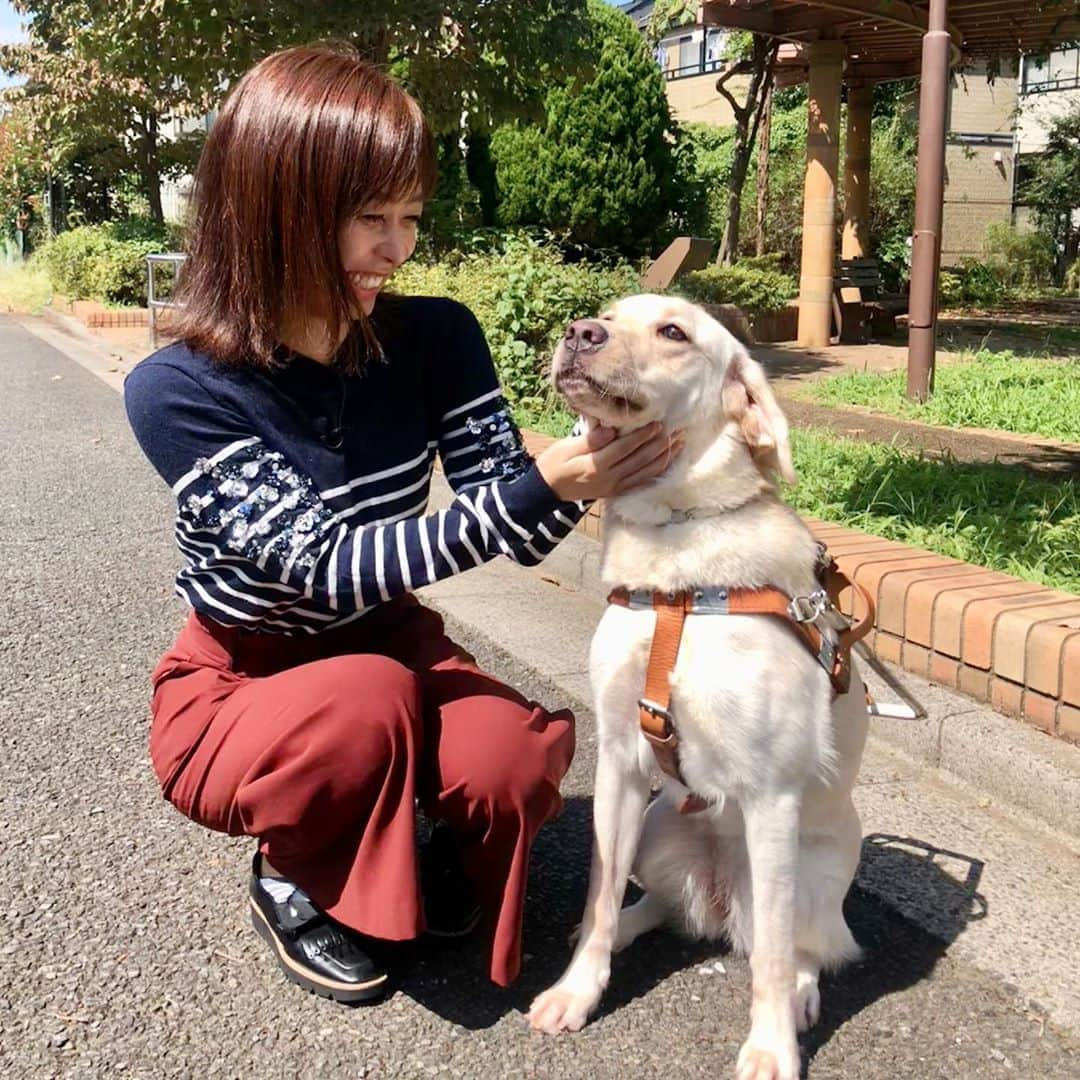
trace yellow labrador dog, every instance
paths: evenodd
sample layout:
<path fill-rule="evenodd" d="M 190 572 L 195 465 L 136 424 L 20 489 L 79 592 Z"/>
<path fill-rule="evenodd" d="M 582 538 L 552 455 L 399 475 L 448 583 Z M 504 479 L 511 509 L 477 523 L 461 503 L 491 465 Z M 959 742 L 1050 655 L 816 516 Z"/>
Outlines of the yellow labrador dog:
<path fill-rule="evenodd" d="M 593 858 L 587 904 L 572 962 L 557 983 L 534 1000 L 528 1017 L 533 1028 L 552 1034 L 582 1028 L 610 979 L 610 955 L 670 918 L 694 936 L 729 939 L 734 949 L 749 955 L 753 984 L 750 1031 L 738 1057 L 737 1080 L 796 1080 L 801 1069 L 796 1034 L 818 1020 L 820 972 L 856 956 L 858 950 L 840 909 L 859 859 L 861 829 L 851 797 L 868 726 L 864 687 L 854 672 L 849 691 L 833 700 L 829 674 L 781 620 L 765 615 L 689 614 L 671 683 L 671 708 L 680 741 L 682 779 L 709 804 L 704 812 L 682 816 L 677 808 L 687 790 L 670 780 L 646 812 L 654 757 L 638 726 L 638 709 L 656 617 L 652 610 L 609 605 L 593 638 L 590 663 L 598 729 Z M 685 452 L 659 481 L 606 503 L 602 575 L 606 585 L 637 590 L 692 590 L 707 586 L 758 588 L 772 584 L 793 598 L 815 593 L 818 549 L 806 526 L 775 494 L 773 473 L 794 480 L 786 422 L 759 366 L 729 333 L 699 308 L 675 298 L 645 295 L 621 300 L 598 318 L 573 323 L 554 357 L 554 383 L 575 410 L 606 425 L 626 430 L 658 419 L 670 430 L 685 429 Z M 637 903 L 619 910 L 631 871 L 647 892 Z M 842 622 L 826 611 L 823 634 L 832 639 Z"/>

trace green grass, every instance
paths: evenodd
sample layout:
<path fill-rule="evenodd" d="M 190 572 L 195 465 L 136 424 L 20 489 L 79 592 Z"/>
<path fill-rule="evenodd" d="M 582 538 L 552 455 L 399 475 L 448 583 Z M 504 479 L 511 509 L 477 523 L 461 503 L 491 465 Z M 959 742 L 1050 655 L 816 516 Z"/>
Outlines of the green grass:
<path fill-rule="evenodd" d="M 52 288 L 48 278 L 42 270 L 30 267 L 25 264 L 14 263 L 0 266 L 0 311 L 5 312 L 25 314 L 39 314 L 52 298 Z"/>
<path fill-rule="evenodd" d="M 813 383 L 806 392 L 813 400 L 836 405 L 862 405 L 877 411 L 947 427 L 981 427 L 1080 442 L 1080 358 L 1057 360 L 1020 359 L 1009 351 L 997 353 L 981 351 L 969 362 L 937 368 L 934 395 L 923 406 L 905 399 L 906 373 L 901 371 L 886 374 L 852 373 L 829 377 Z"/>
<path fill-rule="evenodd" d="M 900 451 L 894 447 L 837 438 L 820 430 L 794 432 L 793 449 L 799 484 L 783 494 L 799 512 L 926 549 L 1044 585 L 1080 593 L 1080 486 L 1071 477 L 1037 476 L 1023 469 L 991 464 L 969 464 Z"/>
<path fill-rule="evenodd" d="M 825 431 L 815 429 L 793 432 L 793 455 L 800 482 L 782 493 L 799 512 L 1049 586 L 1080 594 L 1080 486 L 1070 476 L 1038 476 L 1024 469 L 992 464 L 969 464 L 902 451 L 891 446 L 839 438 Z M 541 413 L 517 413 L 519 424 L 557 437 L 568 433 L 574 418 L 554 399 Z"/>

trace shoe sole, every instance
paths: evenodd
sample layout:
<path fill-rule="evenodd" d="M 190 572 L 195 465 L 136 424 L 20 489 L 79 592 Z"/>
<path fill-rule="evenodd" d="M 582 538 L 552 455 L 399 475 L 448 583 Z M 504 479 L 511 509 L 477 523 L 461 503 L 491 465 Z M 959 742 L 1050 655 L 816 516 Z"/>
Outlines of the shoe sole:
<path fill-rule="evenodd" d="M 283 949 L 264 914 L 255 902 L 249 898 L 252 927 L 273 949 L 280 967 L 288 980 L 317 995 L 344 1004 L 372 1002 L 383 996 L 388 979 L 386 972 L 361 984 L 347 984 L 313 974 L 302 969 Z"/>

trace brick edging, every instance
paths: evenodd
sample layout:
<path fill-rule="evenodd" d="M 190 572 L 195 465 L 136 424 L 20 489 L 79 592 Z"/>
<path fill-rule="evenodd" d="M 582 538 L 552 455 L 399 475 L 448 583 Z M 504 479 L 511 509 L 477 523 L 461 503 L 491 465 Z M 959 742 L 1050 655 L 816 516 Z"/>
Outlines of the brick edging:
<path fill-rule="evenodd" d="M 941 685 L 960 690 L 1051 735 L 1080 744 L 1080 596 L 1030 583 L 1009 575 L 817 519 L 804 518 L 814 534 L 826 544 L 844 572 L 874 595 L 877 607 L 875 627 L 866 641 L 878 656 Z M 594 505 L 578 527 L 588 536 L 600 539 L 599 508 Z M 526 430 L 525 443 L 534 456 L 554 440 Z M 841 609 L 850 614 L 850 589 L 841 599 Z"/>

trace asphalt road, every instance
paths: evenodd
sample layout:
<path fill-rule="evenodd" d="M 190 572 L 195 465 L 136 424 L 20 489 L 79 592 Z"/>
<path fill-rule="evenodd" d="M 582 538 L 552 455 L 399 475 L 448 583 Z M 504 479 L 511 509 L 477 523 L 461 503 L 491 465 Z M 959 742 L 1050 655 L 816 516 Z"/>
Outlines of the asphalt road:
<path fill-rule="evenodd" d="M 448 952 L 403 947 L 396 956 L 397 990 L 384 1004 L 355 1011 L 312 997 L 285 983 L 246 921 L 245 874 L 251 843 L 206 833 L 183 819 L 159 797 L 146 756 L 148 671 L 184 618 L 172 591 L 171 495 L 144 462 L 129 434 L 117 393 L 9 320 L 0 319 L 0 361 L 5 379 L 0 464 L 0 671 L 0 1074 L 9 1077 L 286 1077 L 643 1078 L 720 1077 L 729 1074 L 747 1025 L 749 986 L 745 963 L 658 931 L 618 958 L 600 1017 L 579 1035 L 551 1040 L 528 1032 L 521 1013 L 534 993 L 556 977 L 567 959 L 566 934 L 580 915 L 586 880 L 593 748 L 591 716 L 579 715 L 580 752 L 566 784 L 567 810 L 537 842 L 526 929 L 527 967 L 518 985 L 504 992 L 485 981 L 479 945 Z M 811 1078 L 1071 1078 L 1080 1075 L 1080 1042 L 1047 1024 L 1012 988 L 949 954 L 949 940 L 963 931 L 963 917 L 944 921 L 945 931 L 931 935 L 857 887 L 848 898 L 849 918 L 866 954 L 862 961 L 824 983 L 822 1021 L 803 1043 Z M 555 693 L 484 640 L 467 641 L 496 672 L 552 705 Z"/>

